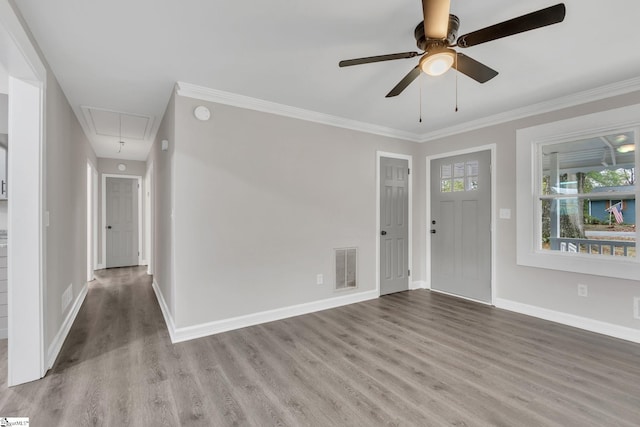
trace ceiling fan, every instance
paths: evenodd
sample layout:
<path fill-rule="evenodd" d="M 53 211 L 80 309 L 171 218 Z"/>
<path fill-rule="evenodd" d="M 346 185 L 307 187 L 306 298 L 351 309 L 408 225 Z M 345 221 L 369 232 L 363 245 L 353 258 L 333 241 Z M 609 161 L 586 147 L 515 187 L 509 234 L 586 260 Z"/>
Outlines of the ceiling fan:
<path fill-rule="evenodd" d="M 453 68 L 480 83 L 484 83 L 495 77 L 498 72 L 462 53 L 456 52 L 453 47 L 465 48 L 561 22 L 565 19 L 566 6 L 562 3 L 515 18 L 461 36 L 456 39 L 460 23 L 459 18 L 450 13 L 450 0 L 422 0 L 424 21 L 419 23 L 413 32 L 418 46 L 422 53 L 413 51 L 384 55 L 345 60 L 338 62 L 341 67 L 421 56 L 418 65 L 407 74 L 385 97 L 396 97 L 423 72 L 433 76 L 438 76 Z"/>

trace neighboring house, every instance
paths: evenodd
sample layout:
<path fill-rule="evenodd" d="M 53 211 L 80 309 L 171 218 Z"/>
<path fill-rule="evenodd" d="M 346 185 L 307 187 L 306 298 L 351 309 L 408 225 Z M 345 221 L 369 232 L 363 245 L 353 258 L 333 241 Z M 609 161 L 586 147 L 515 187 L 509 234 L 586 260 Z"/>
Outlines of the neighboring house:
<path fill-rule="evenodd" d="M 634 186 L 619 186 L 615 187 L 598 187 L 593 189 L 593 193 L 612 193 L 611 199 L 607 200 L 589 200 L 589 215 L 603 222 L 608 222 L 610 219 L 610 213 L 606 210 L 616 203 L 622 202 L 622 206 L 621 210 L 624 218 L 624 223 L 629 224 L 634 224 L 636 215 L 636 203 L 635 199 L 623 199 L 615 197 L 615 193 L 619 193 L 621 192 L 628 193 L 634 191 Z"/>

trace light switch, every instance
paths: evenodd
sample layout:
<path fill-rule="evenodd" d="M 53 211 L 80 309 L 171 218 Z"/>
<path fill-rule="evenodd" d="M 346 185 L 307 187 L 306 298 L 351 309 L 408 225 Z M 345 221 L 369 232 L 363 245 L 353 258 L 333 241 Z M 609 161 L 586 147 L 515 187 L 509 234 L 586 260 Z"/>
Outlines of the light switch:
<path fill-rule="evenodd" d="M 499 215 L 500 219 L 511 219 L 511 209 L 505 208 L 501 208 L 499 211 Z"/>

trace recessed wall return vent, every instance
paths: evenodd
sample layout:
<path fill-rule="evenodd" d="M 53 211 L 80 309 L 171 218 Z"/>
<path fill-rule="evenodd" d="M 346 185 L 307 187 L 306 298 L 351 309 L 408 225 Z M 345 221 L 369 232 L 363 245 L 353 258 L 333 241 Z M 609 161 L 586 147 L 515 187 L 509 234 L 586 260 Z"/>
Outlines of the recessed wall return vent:
<path fill-rule="evenodd" d="M 357 286 L 357 248 L 339 248 L 335 250 L 335 268 L 336 274 L 335 289 L 340 290 L 356 288 Z"/>

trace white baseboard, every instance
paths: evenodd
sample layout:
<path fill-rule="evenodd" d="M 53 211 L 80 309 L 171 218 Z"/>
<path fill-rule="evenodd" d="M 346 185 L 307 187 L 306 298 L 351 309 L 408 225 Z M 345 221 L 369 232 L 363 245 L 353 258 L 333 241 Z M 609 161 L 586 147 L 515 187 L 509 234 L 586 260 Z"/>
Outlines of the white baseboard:
<path fill-rule="evenodd" d="M 146 259 L 142 259 L 139 261 L 139 265 L 143 265 L 144 266 L 148 265 L 148 261 Z"/>
<path fill-rule="evenodd" d="M 74 321 L 86 297 L 88 290 L 88 284 L 85 284 L 76 298 L 73 304 L 55 337 L 48 349 L 47 354 L 47 369 L 51 369 L 58 355 Z"/>
<path fill-rule="evenodd" d="M 154 276 L 152 283 L 152 287 L 156 296 L 168 330 L 172 343 L 177 342 L 175 336 L 176 330 L 174 321 L 167 304 Z"/>
<path fill-rule="evenodd" d="M 488 302 L 456 294 L 444 291 L 437 289 L 430 289 L 432 292 L 457 298 L 460 299 L 476 303 L 486 305 L 493 306 L 495 305 L 490 302 Z"/>
<path fill-rule="evenodd" d="M 105 269 L 105 265 L 103 264 L 97 264 L 96 266 L 96 270 L 98 270 Z"/>
<path fill-rule="evenodd" d="M 306 303 L 251 314 L 187 327 L 176 328 L 175 324 L 157 284 L 154 279 L 153 286 L 173 343 L 180 342 L 203 337 L 259 324 L 324 310 L 374 299 L 379 297 L 378 292 L 375 290 L 352 294 Z"/>
<path fill-rule="evenodd" d="M 429 288 L 426 281 L 413 281 L 415 282 L 411 282 L 409 286 L 409 290 L 428 289 L 430 289 Z"/>
<path fill-rule="evenodd" d="M 6 328 L 2 329 L 0 329 L 0 339 L 7 339 L 8 337 L 8 329 Z"/>
<path fill-rule="evenodd" d="M 570 326 L 613 337 L 637 343 L 640 343 L 640 330 L 622 326 L 566 313 L 543 308 L 509 300 L 497 298 L 495 306 L 499 308 L 543 319 Z"/>

